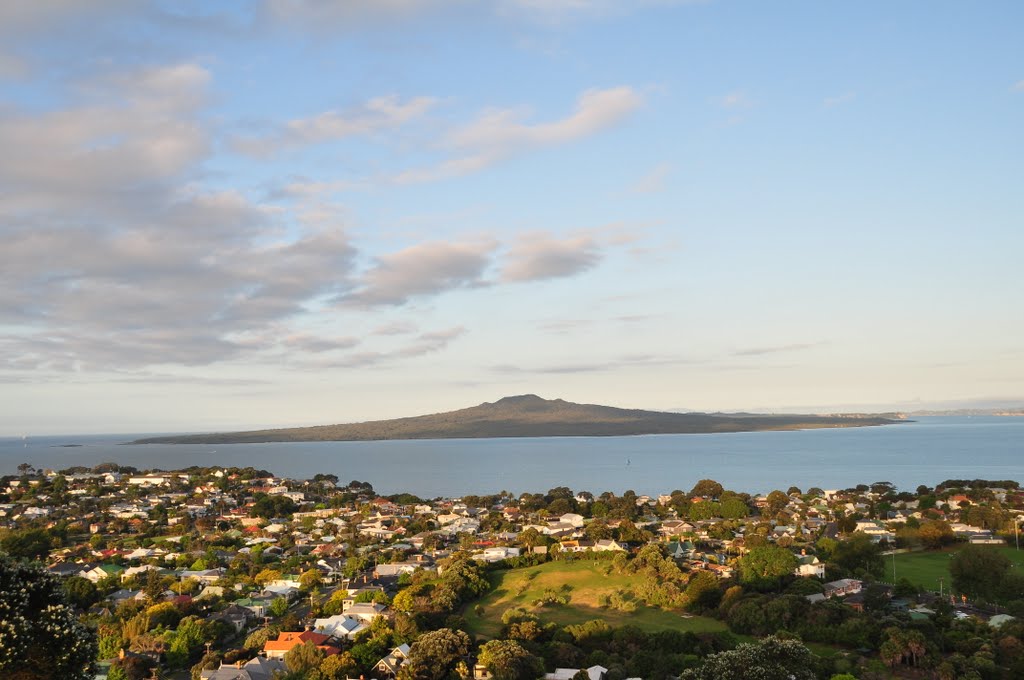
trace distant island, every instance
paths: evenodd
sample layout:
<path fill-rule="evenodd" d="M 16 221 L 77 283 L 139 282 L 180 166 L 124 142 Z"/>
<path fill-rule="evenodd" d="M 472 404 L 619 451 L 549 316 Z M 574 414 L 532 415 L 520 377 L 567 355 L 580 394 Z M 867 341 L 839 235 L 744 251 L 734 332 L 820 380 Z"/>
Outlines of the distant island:
<path fill-rule="evenodd" d="M 237 432 L 165 436 L 135 440 L 131 444 L 206 444 L 423 439 L 580 436 L 617 436 L 655 434 L 719 433 L 776 430 L 875 426 L 897 423 L 905 418 L 900 414 L 767 415 L 763 414 L 675 413 L 628 409 L 568 402 L 561 399 L 549 400 L 531 394 L 507 397 L 473 407 L 444 413 L 370 422 Z"/>

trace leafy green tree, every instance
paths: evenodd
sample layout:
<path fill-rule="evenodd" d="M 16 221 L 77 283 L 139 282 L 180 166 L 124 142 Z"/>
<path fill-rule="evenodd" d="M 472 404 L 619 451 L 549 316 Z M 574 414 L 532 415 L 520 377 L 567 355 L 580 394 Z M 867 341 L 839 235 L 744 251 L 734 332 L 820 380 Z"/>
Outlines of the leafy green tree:
<path fill-rule="evenodd" d="M 940 520 L 930 520 L 921 524 L 918 530 L 918 537 L 925 547 L 932 549 L 940 548 L 945 545 L 951 543 L 955 540 L 955 535 L 947 521 Z"/>
<path fill-rule="evenodd" d="M 800 641 L 779 639 L 773 635 L 756 642 L 739 644 L 735 649 L 710 655 L 699 668 L 685 670 L 681 676 L 682 680 L 784 680 L 816 680 L 814 655 Z"/>
<path fill-rule="evenodd" d="M 312 641 L 308 640 L 302 644 L 295 646 L 285 654 L 284 659 L 286 666 L 290 672 L 298 674 L 304 674 L 319 667 L 324 660 L 325 656 L 324 652 L 318 648 Z"/>
<path fill-rule="evenodd" d="M 63 584 L 63 588 L 67 596 L 68 601 L 76 607 L 83 610 L 87 609 L 98 600 L 99 595 L 96 587 L 92 582 L 85 578 L 80 576 L 72 576 L 65 580 Z"/>
<path fill-rule="evenodd" d="M 55 677 L 64 680 L 91 680 L 95 672 L 94 660 L 97 653 L 96 636 L 79 622 L 72 607 L 67 604 L 59 580 L 40 567 L 18 562 L 0 555 L 0 676 L 8 680 L 48 680 Z"/>
<path fill-rule="evenodd" d="M 285 597 L 276 597 L 271 603 L 269 610 L 272 615 L 277 618 L 283 617 L 288 611 L 288 603 Z"/>
<path fill-rule="evenodd" d="M 323 578 L 321 572 L 316 569 L 310 569 L 300 574 L 299 581 L 301 588 L 305 591 L 309 591 L 322 586 L 323 584 Z"/>
<path fill-rule="evenodd" d="M 167 656 L 171 665 L 181 668 L 187 665 L 193 656 L 197 655 L 205 640 L 206 634 L 204 622 L 196 617 L 189 616 L 181 620 L 173 634 Z"/>
<path fill-rule="evenodd" d="M 702 570 L 693 574 L 689 581 L 685 592 L 687 605 L 690 609 L 701 610 L 709 609 L 718 605 L 722 595 L 718 577 L 710 572 Z"/>
<path fill-rule="evenodd" d="M 762 581 L 772 581 L 793 573 L 798 564 L 796 557 L 790 550 L 773 545 L 766 545 L 751 550 L 740 559 L 739 565 L 741 580 L 746 583 L 752 583 Z"/>
<path fill-rule="evenodd" d="M 781 491 L 777 490 L 774 490 L 768 494 L 766 510 L 768 515 L 774 517 L 789 504 L 790 500 L 789 496 Z"/>
<path fill-rule="evenodd" d="M 865 577 L 880 577 L 884 571 L 884 562 L 880 553 L 881 549 L 868 535 L 858 531 L 836 545 L 832 555 L 832 560 L 842 568 L 856 576 Z"/>
<path fill-rule="evenodd" d="M 543 662 L 514 640 L 490 640 L 481 647 L 478 662 L 486 667 L 496 680 L 535 680 L 544 674 Z"/>
<path fill-rule="evenodd" d="M 345 680 L 350 677 L 357 677 L 359 673 L 359 665 L 357 661 L 350 652 L 345 652 L 324 658 L 319 667 L 320 674 L 324 677 L 324 680 Z"/>
<path fill-rule="evenodd" d="M 51 535 L 44 529 L 25 529 L 10 532 L 0 537 L 0 551 L 5 552 L 12 557 L 28 559 L 39 559 L 47 556 L 51 548 Z"/>
<path fill-rule="evenodd" d="M 1000 585 L 1011 566 L 1010 560 L 998 551 L 975 545 L 967 545 L 955 554 L 950 563 L 950 573 L 952 577 L 954 589 L 971 597 L 990 600 L 995 598 Z"/>
<path fill-rule="evenodd" d="M 468 654 L 471 643 L 469 636 L 464 631 L 442 628 L 424 634 L 412 644 L 407 662 L 403 664 L 400 674 L 400 680 L 445 680 L 453 677 L 457 664 Z"/>
<path fill-rule="evenodd" d="M 721 484 L 714 480 L 708 479 L 702 479 L 696 483 L 691 490 L 689 495 L 692 497 L 698 496 L 712 498 L 717 498 L 722 495 L 724 488 Z"/>
<path fill-rule="evenodd" d="M 298 510 L 298 506 L 291 498 L 281 495 L 272 495 L 257 494 L 257 499 L 251 510 L 251 516 L 267 519 L 278 517 L 288 517 Z"/>
<path fill-rule="evenodd" d="M 277 635 L 276 631 L 268 627 L 264 627 L 256 630 L 249 634 L 244 643 L 244 648 L 252 650 L 258 650 L 263 648 L 265 644 L 271 637 Z"/>

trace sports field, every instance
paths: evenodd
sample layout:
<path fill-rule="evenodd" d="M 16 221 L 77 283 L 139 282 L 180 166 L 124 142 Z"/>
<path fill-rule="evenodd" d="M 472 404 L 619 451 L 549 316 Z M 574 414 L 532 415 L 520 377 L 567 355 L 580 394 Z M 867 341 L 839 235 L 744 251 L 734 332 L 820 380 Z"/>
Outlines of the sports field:
<path fill-rule="evenodd" d="M 551 622 L 561 625 L 579 624 L 593 619 L 602 619 L 612 626 L 633 625 L 647 631 L 670 629 L 695 632 L 718 632 L 728 630 L 723 622 L 713 619 L 638 605 L 634 611 L 625 612 L 599 606 L 599 596 L 629 589 L 633 576 L 613 573 L 606 575 L 604 571 L 609 562 L 580 561 L 562 561 L 550 562 L 539 566 L 493 572 L 490 577 L 495 588 L 478 601 L 472 602 L 466 607 L 464 615 L 472 632 L 483 637 L 493 637 L 500 633 L 502 625 L 501 616 L 507 609 L 518 607 L 535 614 L 544 623 Z M 568 595 L 568 603 L 543 606 L 534 605 L 535 601 L 551 591 Z M 477 604 L 483 609 L 477 614 Z"/>
<path fill-rule="evenodd" d="M 951 583 L 949 564 L 959 547 L 954 549 L 939 551 L 927 551 L 899 554 L 895 555 L 895 580 L 906 578 L 911 582 L 928 590 L 938 591 L 940 576 L 943 580 L 943 590 L 948 591 Z M 1018 573 L 1024 574 L 1024 550 L 1018 552 L 1014 547 L 998 546 L 985 546 L 986 549 L 1001 552 L 1009 559 Z M 884 581 L 893 582 L 893 556 L 886 556 Z"/>

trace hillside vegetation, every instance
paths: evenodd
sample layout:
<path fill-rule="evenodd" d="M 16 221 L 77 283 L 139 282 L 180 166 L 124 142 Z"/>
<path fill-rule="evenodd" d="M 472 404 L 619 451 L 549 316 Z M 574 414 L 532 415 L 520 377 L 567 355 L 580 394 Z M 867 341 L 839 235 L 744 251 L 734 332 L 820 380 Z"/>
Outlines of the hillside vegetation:
<path fill-rule="evenodd" d="M 634 587 L 636 579 L 628 574 L 606 573 L 607 562 L 582 560 L 573 562 L 557 561 L 534 567 L 499 571 L 491 575 L 493 589 L 466 610 L 464 614 L 469 630 L 485 637 L 497 637 L 501 631 L 503 613 L 514 607 L 536 615 L 542 623 L 554 623 L 561 626 L 581 624 L 592 619 L 601 619 L 612 626 L 632 625 L 649 632 L 668 629 L 684 632 L 722 632 L 728 629 L 722 621 L 700 616 L 681 616 L 682 612 L 661 609 L 638 603 L 628 611 L 600 607 L 601 599 Z M 536 603 L 549 592 L 564 594 L 566 603 L 546 606 Z"/>
<path fill-rule="evenodd" d="M 840 427 L 874 426 L 898 422 L 895 416 L 875 415 L 842 415 L 838 416 L 674 413 L 627 409 L 543 399 L 534 394 L 502 398 L 495 402 L 450 412 L 389 420 L 295 428 L 159 437 L 139 440 L 133 443 L 192 443 L 215 444 L 273 442 L 520 437 L 575 436 L 608 436 L 732 432 Z"/>

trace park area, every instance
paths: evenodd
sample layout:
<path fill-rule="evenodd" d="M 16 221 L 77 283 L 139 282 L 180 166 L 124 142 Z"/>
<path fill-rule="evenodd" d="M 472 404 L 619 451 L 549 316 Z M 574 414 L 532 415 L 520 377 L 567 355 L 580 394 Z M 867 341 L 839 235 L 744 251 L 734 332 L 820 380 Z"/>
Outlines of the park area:
<path fill-rule="evenodd" d="M 949 592 L 951 581 L 949 566 L 953 557 L 962 546 L 947 550 L 904 553 L 895 555 L 895 580 L 906 579 L 912 583 L 931 591 L 939 591 L 939 578 L 941 578 L 944 592 Z M 1024 575 L 1024 551 L 1019 551 L 1012 547 L 1002 546 L 986 546 L 985 549 L 1001 553 L 1010 560 L 1014 572 Z M 885 556 L 885 580 L 892 580 L 893 570 L 893 556 Z"/>
<path fill-rule="evenodd" d="M 685 632 L 719 632 L 727 630 L 724 623 L 714 619 L 650 607 L 637 603 L 633 612 L 600 607 L 601 598 L 628 590 L 636 578 L 630 574 L 605 573 L 611 563 L 605 561 L 575 560 L 549 562 L 538 566 L 496 571 L 489 575 L 493 588 L 488 594 L 467 606 L 464 616 L 471 632 L 479 636 L 493 638 L 501 633 L 503 612 L 517 607 L 534 614 L 544 623 L 551 622 L 561 626 L 578 624 L 595 619 L 602 619 L 612 626 L 634 625 L 648 632 L 669 629 Z M 566 603 L 534 604 L 553 592 L 569 599 Z"/>

